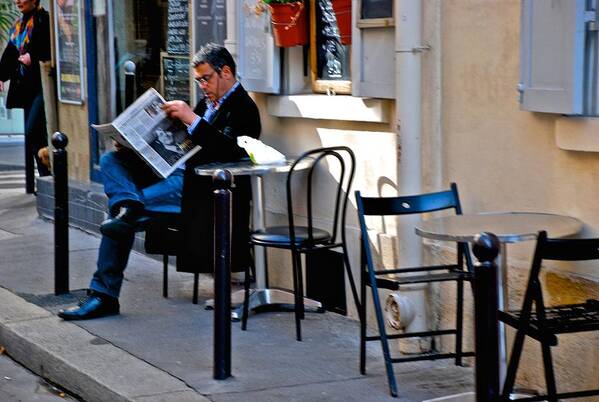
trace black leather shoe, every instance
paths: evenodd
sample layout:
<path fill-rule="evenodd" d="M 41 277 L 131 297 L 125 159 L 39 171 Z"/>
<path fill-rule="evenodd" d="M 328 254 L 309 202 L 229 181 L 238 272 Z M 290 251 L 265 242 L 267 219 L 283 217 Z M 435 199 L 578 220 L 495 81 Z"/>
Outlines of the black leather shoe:
<path fill-rule="evenodd" d="M 58 316 L 64 320 L 83 320 L 104 317 L 119 314 L 120 310 L 118 299 L 107 295 L 92 291 L 86 299 L 80 302 L 78 306 L 59 311 Z"/>
<path fill-rule="evenodd" d="M 139 208 L 125 207 L 121 207 L 119 213 L 115 216 L 104 221 L 100 226 L 100 232 L 104 235 L 111 238 L 119 240 L 129 238 L 143 222 L 148 220 L 149 217 L 142 215 Z"/>

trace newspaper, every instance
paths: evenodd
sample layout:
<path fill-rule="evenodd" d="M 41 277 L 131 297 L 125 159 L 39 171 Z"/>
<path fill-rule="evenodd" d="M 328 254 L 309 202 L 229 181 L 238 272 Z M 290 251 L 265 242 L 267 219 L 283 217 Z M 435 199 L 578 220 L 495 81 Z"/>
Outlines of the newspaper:
<path fill-rule="evenodd" d="M 166 178 L 202 147 L 193 144 L 183 123 L 168 118 L 162 108 L 165 100 L 155 89 L 150 88 L 111 123 L 91 126 L 101 135 L 112 139 L 124 146 L 133 149 L 161 178 Z"/>

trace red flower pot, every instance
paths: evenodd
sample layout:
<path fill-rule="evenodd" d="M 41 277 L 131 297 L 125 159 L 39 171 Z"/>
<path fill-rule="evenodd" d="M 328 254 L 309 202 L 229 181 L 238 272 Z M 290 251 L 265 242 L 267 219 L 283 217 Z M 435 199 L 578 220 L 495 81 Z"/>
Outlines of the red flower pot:
<path fill-rule="evenodd" d="M 275 3 L 269 4 L 274 37 L 275 45 L 281 47 L 291 47 L 299 45 L 304 45 L 308 43 L 308 35 L 306 14 L 303 2 L 295 2 L 293 3 Z"/>
<path fill-rule="evenodd" d="M 340 40 L 343 45 L 347 45 L 351 44 L 352 22 L 352 7 L 351 0 L 332 0 L 332 4 L 335 14 L 337 21 L 338 27 L 340 34 Z"/>

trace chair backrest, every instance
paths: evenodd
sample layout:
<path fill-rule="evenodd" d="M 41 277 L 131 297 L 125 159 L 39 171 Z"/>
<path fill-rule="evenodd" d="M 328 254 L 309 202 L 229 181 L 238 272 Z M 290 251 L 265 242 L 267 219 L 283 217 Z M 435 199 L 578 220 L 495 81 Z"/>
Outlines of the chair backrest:
<path fill-rule="evenodd" d="M 419 214 L 443 210 L 453 209 L 457 215 L 463 214 L 462 212 L 456 183 L 451 183 L 449 190 L 437 192 L 395 197 L 363 197 L 359 191 L 355 191 L 361 233 L 363 250 L 368 264 L 373 264 L 369 243 L 368 232 L 365 220 L 365 216 L 391 216 L 398 215 Z M 466 263 L 469 270 L 472 270 L 472 259 L 467 244 L 463 243 L 458 243 L 458 260 L 461 265 L 462 258 L 466 258 Z"/>
<path fill-rule="evenodd" d="M 330 244 L 337 243 L 337 238 L 339 231 L 343 242 L 345 242 L 345 220 L 349 193 L 355 172 L 355 156 L 351 149 L 345 146 L 330 147 L 314 149 L 300 155 L 292 165 L 287 177 L 286 183 L 288 216 L 290 232 L 291 244 L 295 244 L 294 208 L 298 201 L 294 196 L 293 179 L 299 172 L 307 170 L 306 205 L 308 236 L 308 244 L 313 244 L 314 218 L 313 213 L 314 197 L 313 185 L 314 175 L 318 167 L 333 161 L 339 164 L 338 176 L 334 178 L 336 182 L 334 199 L 332 199 L 334 212 L 330 231 L 331 237 Z"/>
<path fill-rule="evenodd" d="M 548 238 L 546 231 L 540 231 L 538 236 L 522 307 L 522 316 L 528 316 L 532 308 L 532 303 L 534 300 L 536 309 L 539 314 L 539 319 L 543 319 L 544 304 L 540 279 L 540 272 L 543 264 L 543 260 L 564 261 L 582 261 L 599 260 L 599 238 L 579 239 L 566 239 Z"/>
<path fill-rule="evenodd" d="M 427 193 L 415 195 L 392 197 L 362 197 L 360 192 L 356 190 L 356 198 L 362 201 L 357 203 L 362 206 L 361 214 L 366 216 L 371 215 L 381 216 L 398 215 L 417 214 L 454 208 L 456 214 L 462 214 L 456 183 L 451 183 L 449 190 L 431 193 Z"/>

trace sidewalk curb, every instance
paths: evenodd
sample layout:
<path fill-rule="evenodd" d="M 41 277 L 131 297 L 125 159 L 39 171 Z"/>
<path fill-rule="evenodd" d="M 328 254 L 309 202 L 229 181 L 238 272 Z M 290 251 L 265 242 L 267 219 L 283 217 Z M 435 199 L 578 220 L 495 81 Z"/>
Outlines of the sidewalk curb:
<path fill-rule="evenodd" d="M 46 310 L 28 302 L 5 289 L 0 288 L 0 306 L 6 306 L 0 309 L 0 343 L 11 357 L 37 374 L 63 387 L 87 401 L 126 402 L 148 402 L 169 401 L 178 402 L 209 401 L 180 380 L 73 324 L 61 320 Z"/>

